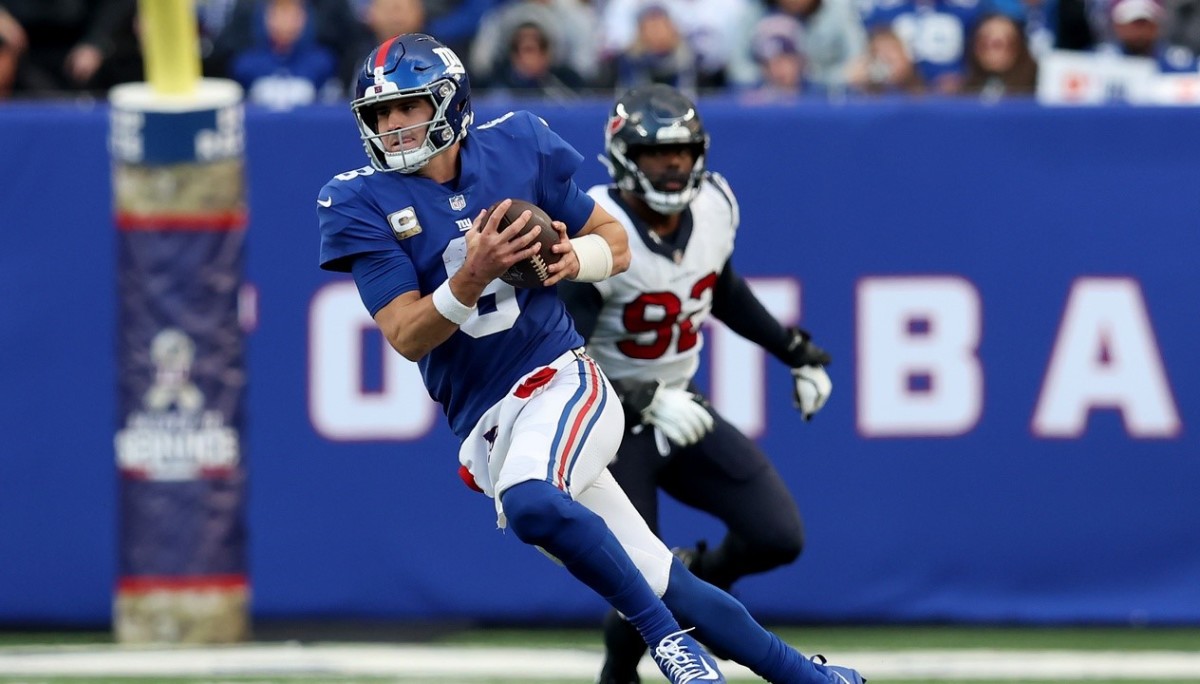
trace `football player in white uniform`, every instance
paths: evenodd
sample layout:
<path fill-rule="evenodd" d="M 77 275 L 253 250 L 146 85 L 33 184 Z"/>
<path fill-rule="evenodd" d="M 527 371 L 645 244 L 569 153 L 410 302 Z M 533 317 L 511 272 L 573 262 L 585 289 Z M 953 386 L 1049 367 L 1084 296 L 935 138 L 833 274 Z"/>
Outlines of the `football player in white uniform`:
<path fill-rule="evenodd" d="M 615 385 L 626 414 L 626 433 L 611 471 L 656 534 L 658 530 L 657 490 L 720 519 L 729 532 L 716 548 L 698 547 L 677 552 L 697 576 L 727 590 L 738 578 L 789 563 L 797 558 L 803 546 L 803 524 L 797 505 L 769 458 L 748 438 L 714 411 L 693 383 L 703 342 L 701 326 L 710 313 L 737 333 L 761 346 L 789 367 L 795 382 L 795 403 L 806 421 L 822 408 L 832 388 L 824 367 L 831 359 L 802 329 L 785 327 L 770 315 L 730 264 L 739 218 L 738 204 L 725 179 L 704 167 L 709 138 L 693 102 L 670 86 L 654 85 L 631 90 L 617 101 L 607 122 L 605 160 L 615 183 L 591 188 L 589 194 L 625 227 L 632 256 L 630 270 L 602 282 L 560 284 L 560 292 L 587 343 L 587 349 Z M 637 633 L 614 610 L 605 620 L 606 657 L 599 684 L 638 683 L 637 666 L 647 647 Z"/>

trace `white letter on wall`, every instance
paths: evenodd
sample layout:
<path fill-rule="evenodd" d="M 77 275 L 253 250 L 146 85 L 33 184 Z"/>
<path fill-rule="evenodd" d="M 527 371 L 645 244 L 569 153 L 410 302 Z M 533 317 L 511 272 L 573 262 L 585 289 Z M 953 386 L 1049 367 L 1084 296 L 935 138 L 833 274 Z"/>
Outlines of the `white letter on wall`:
<path fill-rule="evenodd" d="M 880 277 L 861 280 L 857 290 L 858 332 L 858 429 L 866 437 L 917 436 L 948 436 L 966 433 L 977 424 L 982 411 L 983 375 L 977 353 L 981 332 L 981 308 L 978 293 L 970 282 L 958 277 Z"/>
<path fill-rule="evenodd" d="M 708 327 L 711 358 L 711 398 L 714 408 L 727 420 L 751 438 L 762 437 L 766 425 L 765 392 L 766 353 L 755 344 L 736 334 L 714 318 L 709 319 Z M 789 326 L 799 319 L 800 286 L 791 278 L 747 278 L 748 283 L 767 311 Z M 790 402 L 790 394 L 776 400 Z M 776 372 L 784 374 L 782 368 Z"/>
<path fill-rule="evenodd" d="M 1035 435 L 1046 437 L 1077 437 L 1085 431 L 1089 413 L 1094 408 L 1115 408 L 1121 411 L 1126 430 L 1134 437 L 1151 438 L 1174 437 L 1180 432 L 1180 421 L 1138 282 L 1127 278 L 1080 278 L 1073 284 L 1033 420 L 1032 429 Z"/>
<path fill-rule="evenodd" d="M 382 346 L 382 389 L 378 392 L 363 392 L 362 337 L 365 331 L 376 331 L 377 326 L 364 307 L 353 282 L 345 281 L 327 285 L 318 291 L 311 306 L 309 325 L 309 416 L 318 434 L 332 440 L 404 440 L 420 438 L 431 429 L 437 416 L 436 405 L 430 400 L 416 365 L 403 358 L 378 334 Z"/>

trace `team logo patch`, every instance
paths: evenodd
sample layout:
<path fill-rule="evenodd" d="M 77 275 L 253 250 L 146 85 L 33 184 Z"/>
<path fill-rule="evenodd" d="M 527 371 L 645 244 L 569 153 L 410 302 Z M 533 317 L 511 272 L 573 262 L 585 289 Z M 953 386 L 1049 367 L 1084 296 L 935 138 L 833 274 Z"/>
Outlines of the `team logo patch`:
<path fill-rule="evenodd" d="M 414 208 L 410 206 L 388 215 L 388 221 L 394 235 L 397 240 L 403 240 L 414 236 L 422 232 L 422 228 L 415 214 Z"/>
<path fill-rule="evenodd" d="M 607 133 L 610 138 L 618 132 L 624 127 L 627 120 L 625 117 L 620 114 L 616 114 L 609 119 L 607 127 Z"/>
<path fill-rule="evenodd" d="M 205 401 L 204 394 L 190 378 L 197 347 L 190 336 L 178 329 L 168 328 L 155 335 L 150 345 L 150 358 L 155 367 L 153 383 L 143 398 L 144 407 L 151 411 L 165 411 L 173 408 L 183 411 L 197 411 L 203 408 Z"/>
<path fill-rule="evenodd" d="M 458 194 L 449 198 L 449 204 L 452 210 L 456 211 L 460 211 L 466 207 L 466 201 L 464 195 Z"/>
<path fill-rule="evenodd" d="M 130 473 L 141 479 L 164 481 L 193 480 L 230 472 L 239 465 L 240 449 L 238 433 L 227 421 L 220 410 L 206 408 L 206 396 L 192 375 L 198 355 L 197 345 L 190 335 L 178 328 L 166 328 L 158 332 L 149 342 L 148 357 L 153 366 L 153 376 L 141 399 L 141 407 L 127 414 L 123 428 L 117 430 L 114 440 L 118 467 L 124 473 Z"/>

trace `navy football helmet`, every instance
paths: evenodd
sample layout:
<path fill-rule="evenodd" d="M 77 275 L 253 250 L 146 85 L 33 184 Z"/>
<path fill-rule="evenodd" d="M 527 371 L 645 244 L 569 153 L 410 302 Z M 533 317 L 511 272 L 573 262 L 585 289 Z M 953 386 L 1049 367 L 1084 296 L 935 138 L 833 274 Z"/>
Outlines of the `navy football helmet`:
<path fill-rule="evenodd" d="M 692 101 L 674 88 L 660 83 L 630 90 L 617 100 L 609 116 L 605 135 L 606 165 L 618 188 L 637 194 L 653 209 L 662 214 L 675 214 L 683 211 L 697 194 L 705 171 L 705 157 L 709 144 L 709 136 Z M 660 145 L 689 145 L 696 160 L 682 190 L 668 191 L 661 188 L 663 179 L 647 177 L 636 162 L 639 150 Z"/>
<path fill-rule="evenodd" d="M 366 58 L 359 74 L 351 107 L 357 121 L 365 149 L 373 167 L 378 170 L 411 173 L 420 169 L 432 158 L 465 137 L 473 121 L 469 80 L 463 64 L 453 51 L 435 39 L 425 34 L 411 33 L 394 37 L 377 46 Z M 424 143 L 416 149 L 387 152 L 381 140 L 384 136 L 419 127 L 414 126 L 398 131 L 377 131 L 374 107 L 383 102 L 411 97 L 426 97 L 433 103 L 434 115 L 430 122 L 419 125 L 427 127 Z"/>

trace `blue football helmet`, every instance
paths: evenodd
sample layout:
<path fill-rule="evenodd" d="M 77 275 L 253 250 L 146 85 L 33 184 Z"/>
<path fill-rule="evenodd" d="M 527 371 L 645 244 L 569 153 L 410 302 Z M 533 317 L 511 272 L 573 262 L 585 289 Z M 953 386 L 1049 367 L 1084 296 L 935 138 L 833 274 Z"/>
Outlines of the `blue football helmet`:
<path fill-rule="evenodd" d="M 377 46 L 365 59 L 356 84 L 355 97 L 351 104 L 365 149 L 373 167 L 380 171 L 396 171 L 412 173 L 420 169 L 432 158 L 465 137 L 473 121 L 469 80 L 462 62 L 452 50 L 430 36 L 411 32 L 394 37 Z M 433 103 L 434 115 L 430 122 L 394 131 L 377 131 L 374 107 L 383 102 L 413 97 L 426 97 Z M 424 143 L 415 149 L 387 152 L 382 141 L 383 136 L 402 133 L 422 126 L 427 127 Z"/>
<path fill-rule="evenodd" d="M 618 99 L 610 113 L 605 134 L 606 157 L 602 159 L 619 188 L 636 194 L 658 213 L 668 215 L 682 212 L 697 195 L 705 172 L 705 159 L 709 144 L 709 136 L 693 102 L 675 88 L 662 84 L 653 84 L 630 90 Z M 648 177 L 637 164 L 638 153 L 646 148 L 664 145 L 685 145 L 692 149 L 694 165 L 681 190 L 673 191 L 661 188 L 663 179 Z"/>

